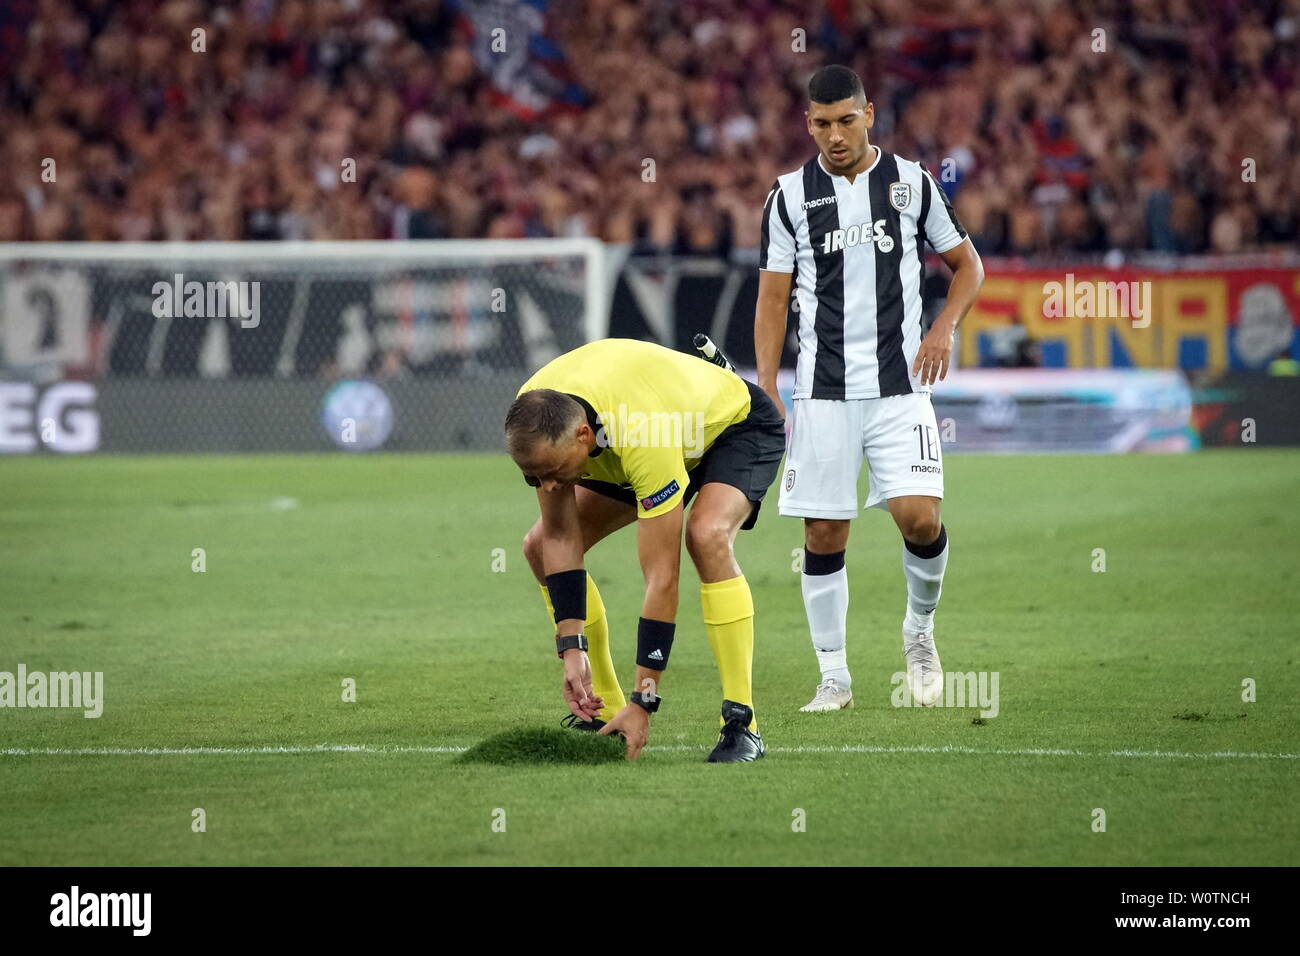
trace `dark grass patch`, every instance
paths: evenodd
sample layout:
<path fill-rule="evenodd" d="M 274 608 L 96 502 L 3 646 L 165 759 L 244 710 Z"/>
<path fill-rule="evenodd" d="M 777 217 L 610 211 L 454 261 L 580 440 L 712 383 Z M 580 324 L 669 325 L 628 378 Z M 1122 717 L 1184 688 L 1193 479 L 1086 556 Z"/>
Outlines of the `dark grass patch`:
<path fill-rule="evenodd" d="M 1234 716 L 1226 714 L 1214 714 L 1210 711 L 1202 712 L 1189 711 L 1172 715 L 1175 719 L 1187 721 L 1221 723 L 1248 718 L 1248 714 L 1240 713 Z"/>
<path fill-rule="evenodd" d="M 568 730 L 536 729 L 518 729 L 499 733 L 480 742 L 455 759 L 462 763 L 508 764 L 597 764 L 619 761 L 626 759 L 626 743 L 619 734 L 604 736 L 593 733 Z"/>

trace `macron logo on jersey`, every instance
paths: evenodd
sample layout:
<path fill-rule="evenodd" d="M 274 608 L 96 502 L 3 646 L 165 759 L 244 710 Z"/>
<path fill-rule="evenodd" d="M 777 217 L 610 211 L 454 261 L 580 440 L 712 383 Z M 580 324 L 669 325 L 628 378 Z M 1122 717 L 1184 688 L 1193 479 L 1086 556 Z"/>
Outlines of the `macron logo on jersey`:
<path fill-rule="evenodd" d="M 886 221 L 882 219 L 872 223 L 856 224 L 848 227 L 829 231 L 823 236 L 822 251 L 824 255 L 863 243 L 874 242 L 882 253 L 888 254 L 894 247 L 894 239 L 886 233 Z"/>
<path fill-rule="evenodd" d="M 667 486 L 651 495 L 646 497 L 641 500 L 641 504 L 644 509 L 649 510 L 657 506 L 670 498 L 680 490 L 679 484 L 676 480 L 672 480 Z"/>
<path fill-rule="evenodd" d="M 834 196 L 828 196 L 806 201 L 802 203 L 802 208 L 806 210 L 819 207 L 831 203 L 837 203 L 837 198 Z"/>

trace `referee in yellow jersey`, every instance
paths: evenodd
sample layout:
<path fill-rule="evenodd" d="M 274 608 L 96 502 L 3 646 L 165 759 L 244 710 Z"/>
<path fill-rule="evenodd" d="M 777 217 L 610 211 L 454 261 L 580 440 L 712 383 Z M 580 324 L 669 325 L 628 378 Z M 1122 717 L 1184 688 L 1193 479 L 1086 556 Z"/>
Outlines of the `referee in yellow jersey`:
<path fill-rule="evenodd" d="M 505 420 L 508 453 L 537 492 L 541 517 L 524 538 L 524 552 L 556 624 L 557 651 L 564 665 L 563 692 L 576 728 L 625 735 L 629 759 L 635 759 L 647 741 L 651 713 L 657 710 L 675 631 L 682 536 L 699 573 L 704 623 L 722 681 L 722 729 L 708 762 L 752 762 L 766 753 L 754 717 L 752 693 L 753 600 L 733 551 L 737 531 L 751 528 L 786 447 L 783 419 L 766 393 L 733 372 L 690 355 L 636 340 L 608 339 L 582 346 L 549 362 L 523 385 Z M 603 538 L 636 520 L 637 548 L 646 586 L 638 629 L 635 692 L 625 699 L 611 660 L 605 609 L 594 581 L 584 569 L 584 553 Z"/>

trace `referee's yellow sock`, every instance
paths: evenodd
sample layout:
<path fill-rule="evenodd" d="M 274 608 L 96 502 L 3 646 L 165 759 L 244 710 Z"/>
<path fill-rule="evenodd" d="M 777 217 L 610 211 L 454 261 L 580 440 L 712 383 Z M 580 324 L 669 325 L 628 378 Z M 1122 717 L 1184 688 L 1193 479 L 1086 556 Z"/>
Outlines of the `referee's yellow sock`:
<path fill-rule="evenodd" d="M 592 576 L 587 574 L 587 617 L 584 623 L 583 631 L 588 641 L 588 657 L 592 668 L 593 692 L 604 700 L 605 704 L 598 717 L 607 722 L 627 703 L 619 684 L 611 656 L 605 606 Z M 546 585 L 539 585 L 548 613 L 548 618 L 554 625 L 554 610 Z"/>
<path fill-rule="evenodd" d="M 746 579 L 742 575 L 730 580 L 701 584 L 701 602 L 706 629 L 721 679 L 724 698 L 752 708 L 752 666 L 754 639 L 752 595 Z M 751 731 L 757 732 L 756 718 L 748 725 Z"/>

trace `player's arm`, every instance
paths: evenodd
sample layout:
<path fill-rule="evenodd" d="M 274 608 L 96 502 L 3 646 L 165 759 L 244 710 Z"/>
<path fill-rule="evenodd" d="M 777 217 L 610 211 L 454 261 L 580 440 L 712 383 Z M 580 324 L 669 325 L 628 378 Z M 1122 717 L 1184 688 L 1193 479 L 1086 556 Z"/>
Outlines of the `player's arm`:
<path fill-rule="evenodd" d="M 541 512 L 543 565 L 553 606 L 559 608 L 570 606 L 576 610 L 556 623 L 556 638 L 581 634 L 585 621 L 586 583 L 583 542 L 574 486 L 570 484 L 547 489 L 539 488 L 537 493 Z M 562 653 L 564 668 L 562 694 L 571 712 L 582 720 L 591 721 L 604 705 L 603 699 L 593 693 L 591 667 L 586 652 L 578 648 L 569 648 Z M 564 575 L 575 570 L 578 574 Z"/>
<path fill-rule="evenodd" d="M 912 375 L 920 375 L 922 384 L 930 385 L 945 378 L 950 364 L 954 334 L 961 321 L 976 301 L 984 278 L 982 262 L 970 239 L 966 238 L 957 245 L 941 253 L 941 257 L 953 273 L 945 304 L 919 348 L 912 369 Z"/>
<path fill-rule="evenodd" d="M 792 273 L 759 270 L 759 286 L 754 325 L 754 338 L 758 385 L 768 394 L 784 417 L 785 411 L 779 397 L 777 379 L 786 331 L 787 318 L 793 277 Z"/>
<path fill-rule="evenodd" d="M 955 330 L 977 299 L 984 277 L 982 261 L 969 237 L 957 246 L 944 252 L 940 256 L 953 274 L 949 287 L 945 305 L 936 319 L 936 324 L 943 322 Z"/>
<path fill-rule="evenodd" d="M 918 215 L 918 225 L 923 231 L 928 242 L 953 272 L 945 304 L 919 348 L 911 370 L 912 376 L 919 376 L 923 385 L 930 385 L 945 378 L 950 364 L 954 334 L 959 324 L 976 300 L 984 277 L 982 262 L 961 224 L 949 199 L 929 171 L 922 169 L 921 176 L 922 215 Z"/>
<path fill-rule="evenodd" d="M 570 484 L 547 490 L 539 488 L 537 492 L 542 522 L 542 551 L 544 571 L 547 577 L 564 571 L 580 570 L 584 568 L 583 540 L 577 507 L 575 486 Z M 567 618 L 557 622 L 557 636 L 577 635 L 584 625 L 584 619 Z"/>
<path fill-rule="evenodd" d="M 754 336 L 758 384 L 770 397 L 784 418 L 785 412 L 777 388 L 777 376 L 785 337 L 795 263 L 796 245 L 793 226 L 778 179 L 769 192 L 764 204 L 759 253 L 759 289 L 755 315 Z"/>
<path fill-rule="evenodd" d="M 680 499 L 671 509 L 653 517 L 641 517 L 638 522 L 638 553 L 645 580 L 645 596 L 638 631 L 637 665 L 634 692 L 652 698 L 661 696 L 662 676 L 666 667 L 675 629 L 683 520 L 683 509 Z M 630 702 L 601 731 L 602 735 L 620 731 L 626 738 L 628 759 L 636 759 L 647 740 L 650 720 L 649 712 L 635 702 Z"/>

